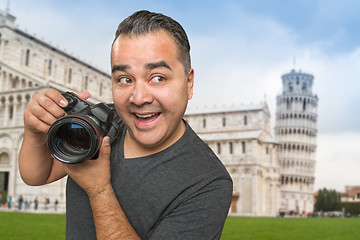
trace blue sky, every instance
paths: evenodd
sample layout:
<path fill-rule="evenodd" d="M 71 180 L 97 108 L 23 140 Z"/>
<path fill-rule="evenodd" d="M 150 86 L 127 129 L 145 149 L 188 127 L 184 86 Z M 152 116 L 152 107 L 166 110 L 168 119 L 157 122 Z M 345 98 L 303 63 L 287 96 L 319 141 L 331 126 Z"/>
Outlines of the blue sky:
<path fill-rule="evenodd" d="M 319 98 L 318 144 L 316 178 L 316 188 L 326 187 L 341 190 L 347 185 L 360 185 L 360 177 L 356 170 L 360 168 L 360 149 L 357 145 L 360 141 L 360 75 L 358 70 L 360 66 L 360 0 L 312 0 L 284 1 L 276 0 L 214 1 L 196 1 L 192 0 L 178 1 L 141 0 L 137 1 L 85 0 L 72 1 L 20 0 L 10 0 L 10 13 L 16 16 L 19 28 L 64 50 L 107 72 L 110 70 L 109 57 L 110 47 L 117 25 L 126 17 L 137 10 L 144 9 L 163 13 L 172 17 L 181 23 L 189 35 L 193 66 L 195 70 L 195 93 L 189 107 L 220 106 L 224 105 L 257 103 L 266 100 L 274 120 L 275 112 L 275 98 L 282 91 L 281 76 L 294 68 L 315 75 L 313 91 Z M 7 1 L 2 0 L 0 7 L 5 10 Z"/>

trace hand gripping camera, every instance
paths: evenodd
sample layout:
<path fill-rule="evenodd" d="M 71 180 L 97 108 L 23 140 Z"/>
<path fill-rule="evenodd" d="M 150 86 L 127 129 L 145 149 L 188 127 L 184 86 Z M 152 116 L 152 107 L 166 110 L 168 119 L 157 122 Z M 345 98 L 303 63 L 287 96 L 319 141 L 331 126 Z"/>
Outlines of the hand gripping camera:
<path fill-rule="evenodd" d="M 91 105 L 77 97 L 77 95 L 71 92 L 67 92 L 62 94 L 68 102 L 68 106 L 64 108 L 67 115 L 57 120 L 50 128 L 47 135 L 47 145 L 53 157 L 62 162 L 67 163 L 80 163 L 87 159 L 94 159 L 98 157 L 99 150 L 103 137 L 107 135 L 110 137 L 111 143 L 117 136 L 122 122 L 119 117 L 115 112 L 113 104 L 108 104 L 100 103 L 95 105 Z"/>

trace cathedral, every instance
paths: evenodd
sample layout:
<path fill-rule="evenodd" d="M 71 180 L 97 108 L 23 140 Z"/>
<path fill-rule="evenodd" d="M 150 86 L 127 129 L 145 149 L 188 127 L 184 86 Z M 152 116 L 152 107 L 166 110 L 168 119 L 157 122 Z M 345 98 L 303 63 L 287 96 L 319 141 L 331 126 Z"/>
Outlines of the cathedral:
<path fill-rule="evenodd" d="M 277 143 L 272 137 L 270 131 L 270 113 L 266 103 L 262 103 L 257 105 L 250 105 L 236 106 L 221 108 L 214 108 L 206 110 L 193 110 L 189 109 L 186 113 L 185 118 L 190 125 L 203 141 L 205 141 L 224 164 L 231 176 L 233 181 L 233 195 L 230 214 L 234 215 L 249 216 L 276 216 L 280 203 L 280 186 L 279 177 L 280 175 L 279 162 L 277 155 Z"/>
<path fill-rule="evenodd" d="M 271 132 L 269 107 L 266 102 L 260 104 L 196 109 L 188 109 L 184 118 L 222 161 L 232 177 L 234 185 L 232 202 L 229 214 L 241 216 L 276 216 L 280 211 L 297 213 L 313 211 L 313 195 L 316 144 L 317 96 L 312 94 L 313 75 L 292 71 L 282 76 L 283 84 L 283 93 L 277 97 L 276 124 L 273 137 Z M 66 178 L 42 187 L 32 187 L 25 185 L 19 174 L 17 159 L 22 141 L 24 128 L 23 114 L 27 104 L 34 93 L 52 88 L 62 91 L 89 91 L 92 97 L 88 102 L 111 102 L 111 76 L 107 73 L 103 72 L 46 42 L 18 29 L 15 24 L 16 18 L 7 11 L 0 11 L 0 181 L 0 191 L 3 203 L 7 202 L 7 196 L 12 196 L 13 201 L 22 196 L 24 200 L 33 201 L 36 197 L 40 202 L 40 208 L 44 208 L 42 204 L 47 198 L 52 203 L 59 201 L 59 211 L 65 211 L 65 196 Z"/>

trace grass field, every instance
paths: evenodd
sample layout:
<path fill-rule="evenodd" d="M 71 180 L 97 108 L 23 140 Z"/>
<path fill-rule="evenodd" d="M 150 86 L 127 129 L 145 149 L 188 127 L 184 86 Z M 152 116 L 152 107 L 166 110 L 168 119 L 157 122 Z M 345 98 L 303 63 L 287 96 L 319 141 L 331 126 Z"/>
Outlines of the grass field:
<path fill-rule="evenodd" d="M 360 240 L 360 218 L 244 218 L 228 217 L 225 224 L 221 240 L 300 240 Z"/>
<path fill-rule="evenodd" d="M 55 214 L 35 214 L 27 213 L 5 212 L 0 212 L 0 239 L 3 240 L 65 240 L 65 215 Z"/>
<path fill-rule="evenodd" d="M 310 240 L 314 239 L 319 240 L 360 240 L 360 218 L 266 218 L 245 218 L 229 217 L 225 224 L 221 240 Z M 65 240 L 65 215 L 51 214 L 40 214 L 5 212 L 0 212 L 0 239 L 13 240 Z"/>

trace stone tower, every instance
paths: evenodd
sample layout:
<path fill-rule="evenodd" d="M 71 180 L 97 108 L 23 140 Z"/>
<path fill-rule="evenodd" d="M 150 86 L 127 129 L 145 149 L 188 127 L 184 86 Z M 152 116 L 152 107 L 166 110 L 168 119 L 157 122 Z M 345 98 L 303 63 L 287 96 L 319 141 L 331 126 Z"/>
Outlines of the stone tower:
<path fill-rule="evenodd" d="M 317 121 L 318 117 L 317 113 L 318 101 L 318 97 L 312 91 L 314 76 L 300 71 L 291 70 L 293 71 L 282 76 L 282 83 L 283 89 L 282 94 L 277 96 L 275 136 L 279 144 L 280 175 L 281 185 L 281 206 L 280 211 L 292 214 L 295 213 L 299 214 L 313 212 L 313 198 L 315 174 L 316 152 Z"/>

